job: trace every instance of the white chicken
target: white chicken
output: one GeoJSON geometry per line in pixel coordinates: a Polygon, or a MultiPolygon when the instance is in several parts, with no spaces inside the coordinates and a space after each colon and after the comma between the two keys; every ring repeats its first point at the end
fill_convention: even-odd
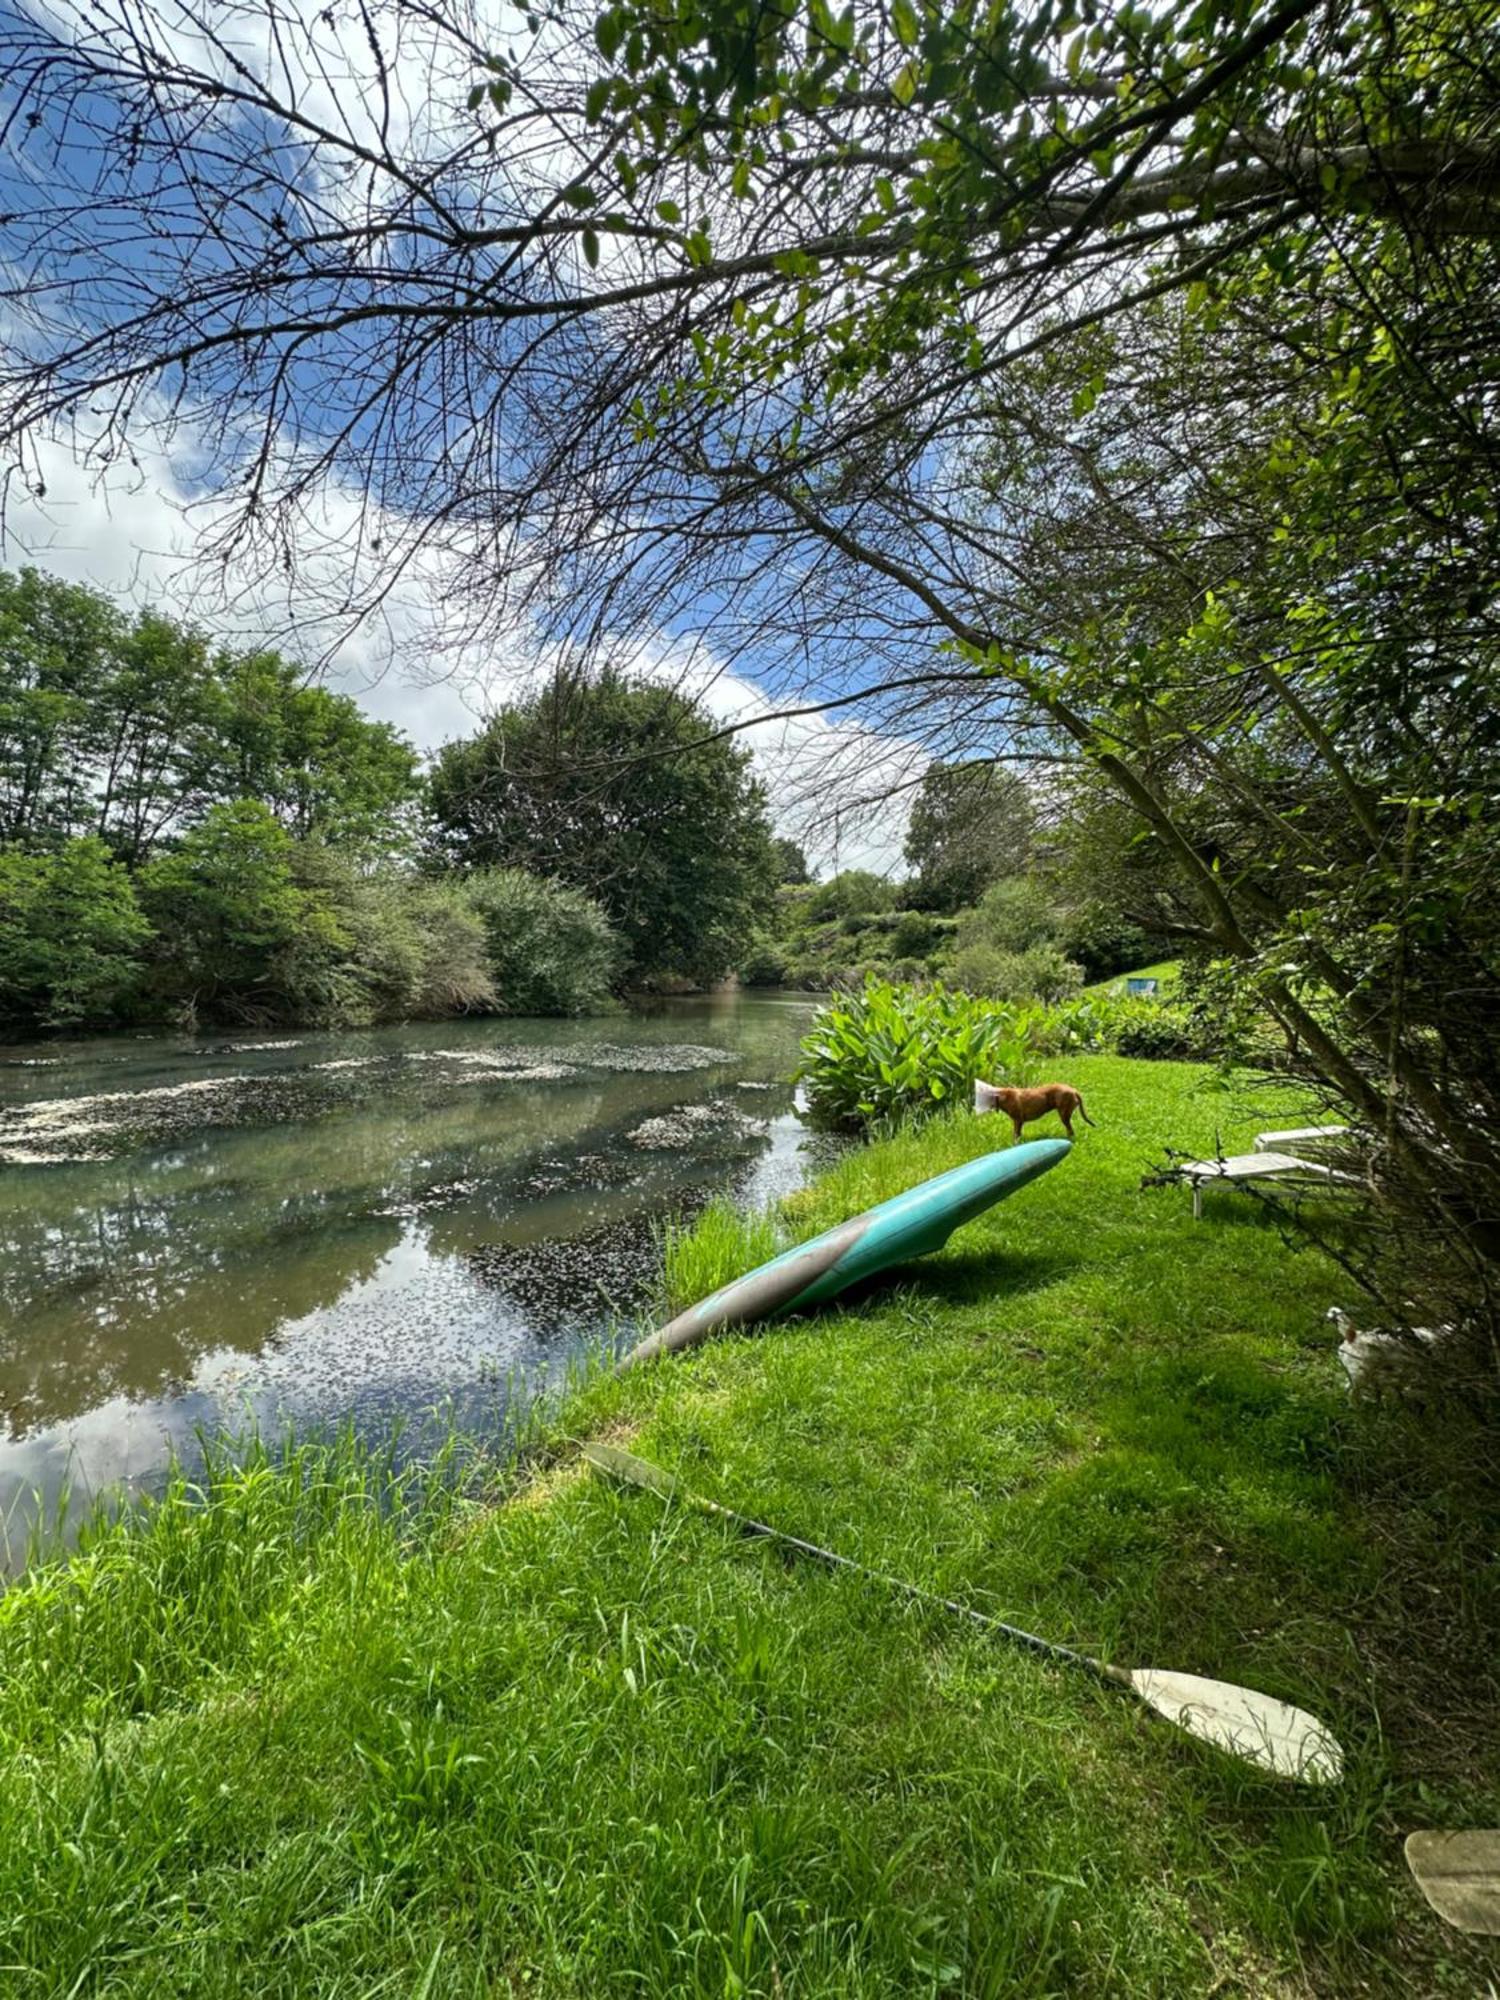
{"type": "MultiPolygon", "coordinates": [[[[1348,1377],[1350,1392],[1368,1392],[1378,1388],[1400,1370],[1400,1363],[1412,1357],[1411,1341],[1406,1335],[1385,1331],[1361,1331],[1344,1310],[1335,1306],[1328,1309],[1325,1319],[1338,1328],[1341,1337],[1338,1358],[1348,1377]]],[[[1411,1328],[1411,1336],[1428,1348],[1441,1341],[1449,1328],[1411,1328]]]]}

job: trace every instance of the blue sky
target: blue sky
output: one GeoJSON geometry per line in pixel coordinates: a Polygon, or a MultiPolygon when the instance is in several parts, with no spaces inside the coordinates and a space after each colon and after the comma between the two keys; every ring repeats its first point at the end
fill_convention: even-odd
{"type": "MultiPolygon", "coordinates": [[[[288,581],[243,562],[220,569],[199,559],[214,507],[205,471],[216,459],[189,412],[167,440],[141,433],[136,470],[120,467],[101,479],[58,437],[38,445],[45,498],[12,498],[4,562],[30,561],[119,595],[192,613],[225,636],[275,640],[297,658],[324,661],[329,680],[355,694],[368,711],[399,726],[424,750],[472,730],[485,711],[549,664],[549,645],[532,633],[490,633],[480,643],[452,644],[442,630],[445,580],[440,562],[424,562],[386,598],[380,614],[349,631],[322,616],[327,603],[360,591],[340,548],[369,497],[347,474],[324,481],[301,572],[288,581]]],[[[781,828],[803,838],[821,866],[862,865],[899,869],[904,799],[856,825],[833,824],[827,804],[888,768],[899,781],[914,764],[905,747],[841,715],[828,721],[762,727],[751,735],[781,828]]],[[[125,141],[129,132],[96,100],[94,141],[106,161],[104,189],[120,203],[95,213],[65,261],[79,284],[69,310],[102,317],[128,300],[132,283],[152,263],[171,265],[191,224],[190,205],[157,199],[149,210],[155,241],[141,235],[125,141]]],[[[686,606],[682,619],[633,643],[639,670],[694,685],[719,721],[740,720],[770,705],[753,678],[725,669],[702,644],[685,645],[683,627],[711,623],[711,605],[686,606]]],[[[0,156],[0,209],[24,218],[50,202],[58,185],[93,171],[91,155],[63,132],[43,127],[0,156]]],[[[315,412],[324,386],[331,404],[363,359],[354,336],[329,344],[301,383],[315,412]]],[[[297,87],[319,118],[335,119],[353,99],[316,77],[304,76],[297,87]]],[[[420,60],[406,86],[401,116],[415,124],[436,114],[410,109],[425,102],[420,60]]],[[[199,54],[179,15],[163,33],[168,48],[199,54]]],[[[240,124],[236,140],[269,153],[278,134],[240,124]]],[[[388,491],[381,496],[399,534],[410,496],[388,491]]],[[[252,34],[254,15],[237,13],[238,33],[252,34]]],[[[195,250],[194,275],[218,252],[195,250]]],[[[0,4],[0,31],[18,16],[0,4]]],[[[0,228],[0,256],[16,256],[0,228]]],[[[82,13],[68,33],[87,33],[82,13]]],[[[112,0],[127,15],[134,0],[112,0]]],[[[344,41],[338,58],[354,64],[344,41]]]]}

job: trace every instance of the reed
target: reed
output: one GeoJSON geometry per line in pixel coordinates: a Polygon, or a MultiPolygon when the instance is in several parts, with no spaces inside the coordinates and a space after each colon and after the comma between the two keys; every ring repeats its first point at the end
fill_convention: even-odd
{"type": "MultiPolygon", "coordinates": [[[[1398,1828],[1495,1821],[1495,1574],[1484,1524],[1454,1496],[1405,1492],[1362,1440],[1320,1317],[1339,1279],[1246,1200],[1195,1227],[1180,1190],[1139,1188],[1152,1151],[1289,1121],[1287,1104],[1207,1092],[1198,1070],[1097,1056],[1070,1065],[1097,1121],[1061,1168],[862,1301],[712,1343],[685,1360],[615,1378],[597,1357],[492,1446],[441,1431],[376,1452],[348,1437],[218,1449],[154,1505],[91,1523],[73,1554],[46,1557],[0,1599],[0,1988],[9,2000],[232,2000],[489,2000],[679,2000],[1006,2000],[1474,1994],[1494,1975],[1493,1958],[1422,1913],[1402,1873],[1398,1828]],[[940,1593],[1114,1659],[1152,1659],[1262,1688],[1325,1716],[1349,1753],[1343,1784],[1305,1795],[1177,1738],[1114,1697],[850,1575],[792,1563],[689,1510],[608,1486],[579,1467],[577,1438],[623,1440],[709,1497],[940,1593]]],[[[996,1120],[957,1115],[852,1155],[793,1205],[791,1241],[993,1144],[996,1120]]],[[[697,1295],[778,1247],[770,1225],[712,1211],[666,1240],[677,1296],[697,1295]]]]}

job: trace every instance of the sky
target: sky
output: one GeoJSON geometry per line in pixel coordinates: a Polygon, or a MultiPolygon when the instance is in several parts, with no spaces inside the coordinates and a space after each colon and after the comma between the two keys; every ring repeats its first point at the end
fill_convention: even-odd
{"type": "MultiPolygon", "coordinates": [[[[58,439],[39,443],[40,501],[13,485],[8,496],[0,564],[29,562],[127,601],[187,615],[229,643],[274,643],[426,751],[474,731],[488,712],[548,672],[556,657],[524,631],[450,641],[442,629],[445,580],[439,555],[397,581],[376,613],[348,632],[323,620],[328,604],[365,597],[369,579],[355,577],[348,552],[370,496],[330,476],[320,487],[308,545],[288,580],[200,557],[219,502],[203,498],[202,473],[216,459],[212,443],[179,410],[152,443],[149,423],[136,433],[137,470],[102,479],[58,439]]],[[[763,723],[743,735],[764,781],[777,830],[800,840],[819,874],[854,865],[899,875],[911,782],[926,760],[916,747],[863,726],[843,713],[763,723]],[[889,795],[873,808],[859,803],[871,791],[889,795]]],[[[294,72],[280,73],[267,48],[257,4],[215,12],[210,1],[200,19],[227,23],[234,52],[325,128],[373,141],[360,123],[378,100],[360,86],[368,60],[360,11],[327,7],[322,0],[280,0],[293,35],[278,47],[294,72]]],[[[98,234],[74,238],[71,256],[82,285],[64,292],[69,311],[125,309],[138,240],[116,117],[96,98],[95,153],[87,155],[59,130],[41,134],[36,148],[14,136],[1,161],[7,205],[46,209],[54,194],[35,162],[52,160],[62,180],[88,187],[95,157],[104,160],[115,202],[98,211],[98,234]]],[[[153,0],[107,0],[96,8],[65,0],[20,0],[20,10],[56,33],[60,44],[104,41],[144,21],[163,58],[225,74],[224,53],[205,40],[190,7],[157,6],[153,0]]],[[[391,137],[418,150],[445,116],[434,107],[463,103],[462,78],[445,73],[414,11],[380,11],[392,54],[391,137]]],[[[743,672],[730,673],[708,645],[660,630],[635,641],[621,664],[695,692],[718,724],[740,723],[771,712],[771,702],[743,672]]],[[[504,0],[476,0],[481,35],[506,36],[504,0]]],[[[315,181],[332,212],[363,197],[357,176],[347,184],[315,181]]],[[[157,210],[169,257],[176,227],[192,228],[191,202],[175,223],[157,210]]],[[[388,515],[390,544],[406,543],[401,517],[388,515]]]]}
{"type": "MultiPolygon", "coordinates": [[[[222,572],[194,554],[205,523],[194,511],[191,482],[163,454],[142,453],[139,472],[100,478],[59,441],[42,446],[43,501],[13,494],[7,510],[3,566],[29,564],[103,591],[123,602],[172,610],[242,644],[267,639],[319,671],[323,684],[354,697],[368,715],[396,726],[424,753],[476,730],[490,711],[535,682],[547,663],[519,640],[488,646],[451,646],[440,633],[428,578],[414,579],[347,637],[300,613],[296,587],[270,589],[260,576],[222,572]]],[[[752,750],[777,830],[798,840],[821,876],[852,866],[899,876],[910,794],[902,791],[870,810],[852,803],[882,775],[899,784],[922,767],[922,752],[842,717],[809,718],[749,727],[740,739],[752,750]]],[[[717,723],[742,722],[770,712],[771,704],[749,679],[726,671],[701,647],[690,649],[664,634],[640,644],[629,661],[637,672],[694,688],[717,723]]],[[[335,492],[325,500],[330,516],[359,509],[361,495],[335,492]]],[[[191,434],[178,432],[178,450],[191,462],[191,434]]]]}

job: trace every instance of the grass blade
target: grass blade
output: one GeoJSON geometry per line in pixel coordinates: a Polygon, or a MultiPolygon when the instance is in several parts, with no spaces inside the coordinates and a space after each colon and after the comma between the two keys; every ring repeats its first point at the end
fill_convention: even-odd
{"type": "Polygon", "coordinates": [[[853,1571],[930,1606],[964,1618],[997,1637],[1089,1672],[1135,1695],[1158,1716],[1193,1736],[1277,1776],[1307,1783],[1332,1784],[1342,1777],[1343,1750],[1326,1726],[1309,1713],[1253,1689],[1170,1670],[1111,1666],[898,1579],[694,1495],[665,1470],[618,1447],[599,1443],[583,1446],[584,1459],[607,1474],[726,1520],[755,1535],[767,1537],[834,1567],[853,1571]]]}

